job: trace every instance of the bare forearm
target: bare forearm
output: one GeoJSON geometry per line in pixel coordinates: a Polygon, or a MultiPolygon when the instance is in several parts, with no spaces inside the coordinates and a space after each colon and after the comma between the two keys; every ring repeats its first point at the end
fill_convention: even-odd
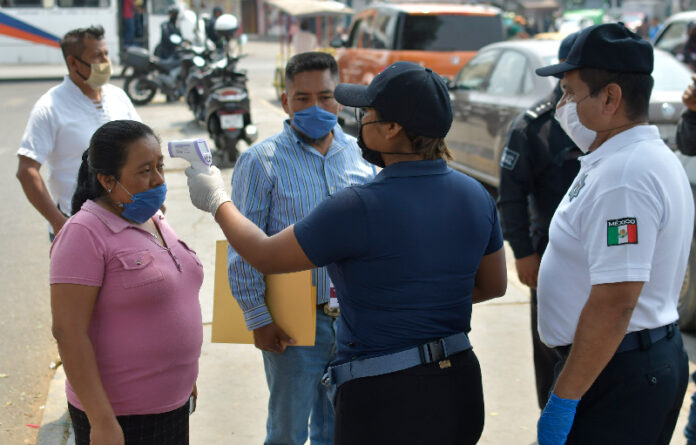
{"type": "Polygon", "coordinates": [[[635,298],[631,295],[624,298],[615,298],[595,292],[594,288],[580,316],[570,355],[558,379],[554,392],[558,397],[570,399],[579,399],[586,393],[614,355],[625,334],[642,285],[642,283],[632,283],[639,284],[635,293],[635,298]]]}
{"type": "Polygon", "coordinates": [[[65,371],[71,386],[80,401],[84,410],[92,424],[103,422],[115,418],[115,415],[105,391],[100,377],[92,344],[90,340],[86,335],[74,334],[68,334],[58,337],[58,346],[65,371]]]}
{"type": "Polygon", "coordinates": [[[61,228],[67,219],[58,209],[53,201],[47,188],[39,172],[35,170],[25,170],[19,172],[17,176],[29,201],[50,224],[55,228],[61,228]]]}

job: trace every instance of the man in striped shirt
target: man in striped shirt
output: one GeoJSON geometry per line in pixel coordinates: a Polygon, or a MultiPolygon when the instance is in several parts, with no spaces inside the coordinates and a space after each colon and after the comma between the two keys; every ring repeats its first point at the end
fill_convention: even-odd
{"type": "MultiPolygon", "coordinates": [[[[282,96],[282,104],[289,117],[280,133],[255,145],[241,155],[236,165],[232,180],[232,200],[242,213],[271,236],[301,219],[323,200],[342,188],[370,181],[375,173],[374,168],[363,160],[355,139],[343,133],[336,119],[340,106],[334,98],[333,91],[338,82],[338,67],[332,56],[318,52],[308,52],[293,56],[286,65],[286,91],[282,96]]],[[[243,311],[248,329],[253,330],[256,347],[262,350],[267,382],[270,393],[265,444],[302,445],[310,435],[311,445],[333,443],[333,410],[320,379],[333,356],[337,309],[328,305],[332,285],[325,268],[314,269],[312,276],[317,289],[317,321],[315,347],[294,347],[294,342],[273,320],[264,301],[265,288],[263,275],[254,269],[230,248],[228,256],[228,275],[231,290],[243,311]]]]}

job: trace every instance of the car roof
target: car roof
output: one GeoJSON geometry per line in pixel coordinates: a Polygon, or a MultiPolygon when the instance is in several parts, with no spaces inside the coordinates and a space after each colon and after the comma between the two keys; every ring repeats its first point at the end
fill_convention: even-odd
{"type": "Polygon", "coordinates": [[[668,18],[666,22],[669,23],[686,21],[687,22],[692,21],[696,21],[696,11],[684,11],[686,12],[681,12],[673,15],[668,18]]]}
{"type": "Polygon", "coordinates": [[[496,48],[516,49],[525,52],[536,54],[542,57],[557,55],[561,40],[551,39],[547,40],[541,39],[523,39],[521,40],[513,40],[497,42],[487,45],[479,50],[479,52],[489,49],[496,48]]]}
{"type": "Polygon", "coordinates": [[[484,15],[497,15],[501,13],[500,8],[484,5],[462,4],[434,3],[391,3],[387,4],[382,4],[370,5],[367,9],[371,9],[377,7],[393,9],[410,14],[461,14],[484,15]]]}

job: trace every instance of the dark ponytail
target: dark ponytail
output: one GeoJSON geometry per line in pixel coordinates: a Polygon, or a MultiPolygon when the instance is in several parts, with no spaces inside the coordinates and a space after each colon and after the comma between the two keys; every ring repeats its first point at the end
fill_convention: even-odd
{"type": "Polygon", "coordinates": [[[151,136],[159,140],[150,127],[140,122],[129,120],[116,120],[107,123],[97,129],[91,138],[89,148],[82,154],[82,162],[78,174],[76,190],[72,198],[72,214],[77,213],[88,198],[92,200],[107,195],[106,191],[98,180],[96,175],[101,174],[113,176],[118,180],[120,177],[121,171],[127,160],[128,150],[131,144],[139,139],[151,136]]]}

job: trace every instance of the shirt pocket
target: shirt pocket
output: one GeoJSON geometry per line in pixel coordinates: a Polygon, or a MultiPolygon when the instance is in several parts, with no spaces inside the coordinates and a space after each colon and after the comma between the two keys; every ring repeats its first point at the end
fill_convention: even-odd
{"type": "Polygon", "coordinates": [[[203,266],[197,255],[195,251],[188,246],[184,241],[180,240],[178,240],[181,245],[182,245],[189,255],[195,262],[199,267],[203,268],[203,266]]]}
{"type": "Polygon", "coordinates": [[[142,251],[124,253],[117,256],[119,262],[122,269],[121,280],[124,288],[132,288],[163,280],[164,277],[161,271],[156,267],[154,254],[146,249],[142,251]]]}

